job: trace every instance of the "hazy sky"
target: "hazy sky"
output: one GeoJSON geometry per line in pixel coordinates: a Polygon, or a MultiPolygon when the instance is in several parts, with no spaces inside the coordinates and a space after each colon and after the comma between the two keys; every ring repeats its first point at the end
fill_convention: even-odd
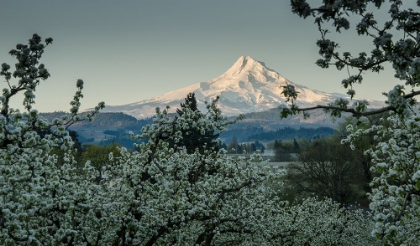
{"type": "MultiPolygon", "coordinates": [[[[314,64],[319,57],[315,42],[320,37],[312,19],[303,20],[290,12],[289,0],[216,0],[208,1],[186,0],[126,0],[122,1],[108,0],[74,0],[70,1],[58,0],[15,0],[1,2],[0,15],[0,63],[6,62],[12,65],[16,62],[7,54],[18,43],[26,43],[33,33],[38,33],[43,39],[49,37],[54,39],[53,45],[47,47],[42,61],[53,75],[39,87],[36,94],[36,108],[40,111],[68,110],[74,92],[76,80],[80,78],[85,81],[84,98],[82,102],[82,108],[94,107],[98,101],[104,101],[109,105],[118,105],[130,103],[149,98],[199,82],[206,81],[222,74],[242,55],[248,55],[272,68],[293,82],[326,92],[347,92],[341,85],[341,80],[346,76],[347,72],[337,72],[334,68],[323,70],[314,64]]],[[[365,85],[356,87],[356,92],[359,97],[382,100],[381,92],[391,90],[395,82],[392,69],[387,70],[380,75],[365,74],[365,85]]],[[[358,37],[353,30],[340,36],[342,51],[370,51],[371,41],[364,37],[358,37]]],[[[20,107],[21,101],[15,101],[13,107],[20,107]]]]}

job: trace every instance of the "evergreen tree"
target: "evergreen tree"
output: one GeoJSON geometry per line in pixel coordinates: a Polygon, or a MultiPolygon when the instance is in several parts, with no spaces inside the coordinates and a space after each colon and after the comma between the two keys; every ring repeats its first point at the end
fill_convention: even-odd
{"type": "Polygon", "coordinates": [[[279,148],[281,148],[282,144],[281,145],[281,140],[279,141],[276,139],[274,142],[273,149],[275,150],[279,148]]]}
{"type": "Polygon", "coordinates": [[[176,110],[179,116],[181,116],[184,114],[185,110],[185,108],[189,108],[193,111],[198,111],[197,102],[195,97],[195,93],[189,93],[185,99],[185,101],[184,103],[180,103],[181,109],[177,108],[179,109],[176,110]]]}
{"type": "Polygon", "coordinates": [[[238,144],[237,137],[235,136],[233,136],[231,142],[231,144],[230,142],[227,148],[229,149],[227,149],[229,153],[236,153],[234,154],[240,153],[240,145],[238,144]],[[234,150],[234,151],[231,150],[235,149],[234,150]]]}
{"type": "MultiPolygon", "coordinates": [[[[197,148],[201,154],[206,149],[214,148],[212,149],[218,150],[217,137],[218,139],[219,134],[212,131],[207,130],[202,132],[196,129],[191,128],[187,129],[181,129],[182,135],[182,139],[180,145],[185,147],[188,153],[194,153],[197,148]]],[[[197,101],[194,93],[189,93],[185,99],[185,103],[180,103],[181,108],[176,109],[178,116],[183,116],[187,112],[187,108],[191,110],[195,114],[191,117],[195,123],[203,119],[204,115],[199,110],[197,106],[197,101]]]]}
{"type": "Polygon", "coordinates": [[[300,148],[299,144],[295,138],[294,137],[293,147],[293,151],[294,153],[298,153],[300,149],[300,148]]]}

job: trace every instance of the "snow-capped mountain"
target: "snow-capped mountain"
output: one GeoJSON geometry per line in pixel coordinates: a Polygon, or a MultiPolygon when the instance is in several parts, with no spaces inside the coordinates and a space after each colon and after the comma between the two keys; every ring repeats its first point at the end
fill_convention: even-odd
{"type": "MultiPolygon", "coordinates": [[[[348,98],[347,95],[336,93],[328,93],[310,89],[304,86],[296,84],[288,80],[275,71],[266,67],[264,63],[256,60],[248,56],[242,56],[224,73],[218,77],[208,81],[194,84],[174,91],[169,92],[160,96],[130,104],[118,106],[106,106],[103,112],[123,112],[138,118],[144,118],[154,116],[156,107],[164,108],[167,104],[171,108],[170,112],[175,112],[188,93],[193,92],[195,93],[200,109],[206,108],[204,102],[212,100],[217,96],[221,96],[218,104],[224,115],[230,116],[267,110],[285,104],[285,99],[281,93],[284,85],[289,84],[294,85],[299,94],[298,103],[301,107],[305,107],[328,103],[340,97],[348,98]]],[[[371,106],[382,106],[382,103],[378,101],[371,101],[371,106]]]]}

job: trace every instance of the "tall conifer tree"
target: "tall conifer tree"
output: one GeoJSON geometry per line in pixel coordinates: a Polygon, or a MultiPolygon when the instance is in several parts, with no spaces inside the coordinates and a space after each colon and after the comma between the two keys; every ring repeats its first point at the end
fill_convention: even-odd
{"type": "MultiPolygon", "coordinates": [[[[216,134],[212,131],[206,131],[203,133],[195,129],[182,129],[182,136],[181,145],[185,146],[188,153],[193,153],[197,148],[201,154],[205,150],[203,149],[208,149],[213,148],[217,150],[218,148],[217,143],[217,139],[219,135],[217,132],[216,134]]],[[[197,106],[197,101],[195,97],[195,93],[189,93],[186,97],[184,103],[180,103],[181,107],[177,109],[177,113],[180,117],[185,113],[187,108],[194,112],[198,112],[193,119],[197,122],[204,116],[199,110],[197,106]]]]}

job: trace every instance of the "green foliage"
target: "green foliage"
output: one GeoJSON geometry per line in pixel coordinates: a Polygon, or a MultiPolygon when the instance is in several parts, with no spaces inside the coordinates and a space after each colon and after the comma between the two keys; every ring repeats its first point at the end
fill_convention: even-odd
{"type": "Polygon", "coordinates": [[[89,161],[90,161],[90,164],[98,170],[102,170],[102,168],[107,166],[112,164],[111,163],[109,159],[109,154],[112,153],[114,157],[119,156],[119,146],[115,144],[111,144],[110,146],[106,146],[90,145],[86,146],[82,154],[82,159],[81,159],[83,163],[89,161]]]}
{"type": "Polygon", "coordinates": [[[254,143],[252,143],[256,146],[255,147],[259,152],[259,153],[263,154],[266,148],[264,145],[264,144],[261,143],[257,140],[256,139],[254,143]]]}
{"type": "Polygon", "coordinates": [[[108,169],[114,164],[113,159],[110,159],[110,155],[113,157],[117,157],[121,156],[119,146],[115,144],[110,144],[112,145],[106,146],[90,145],[86,146],[81,156],[81,163],[83,164],[87,162],[95,169],[97,170],[96,182],[99,184],[103,179],[103,173],[108,169]]]}
{"type": "Polygon", "coordinates": [[[220,134],[219,137],[225,141],[228,142],[233,138],[231,137],[236,137],[238,141],[243,142],[250,141],[254,139],[250,136],[252,136],[256,134],[263,133],[264,131],[263,127],[260,126],[264,124],[262,123],[258,123],[258,126],[254,126],[253,124],[249,124],[245,122],[242,121],[230,126],[229,126],[227,131],[220,134]]]}
{"type": "Polygon", "coordinates": [[[296,139],[294,137],[293,144],[293,153],[298,153],[300,150],[300,146],[296,139]]]}

